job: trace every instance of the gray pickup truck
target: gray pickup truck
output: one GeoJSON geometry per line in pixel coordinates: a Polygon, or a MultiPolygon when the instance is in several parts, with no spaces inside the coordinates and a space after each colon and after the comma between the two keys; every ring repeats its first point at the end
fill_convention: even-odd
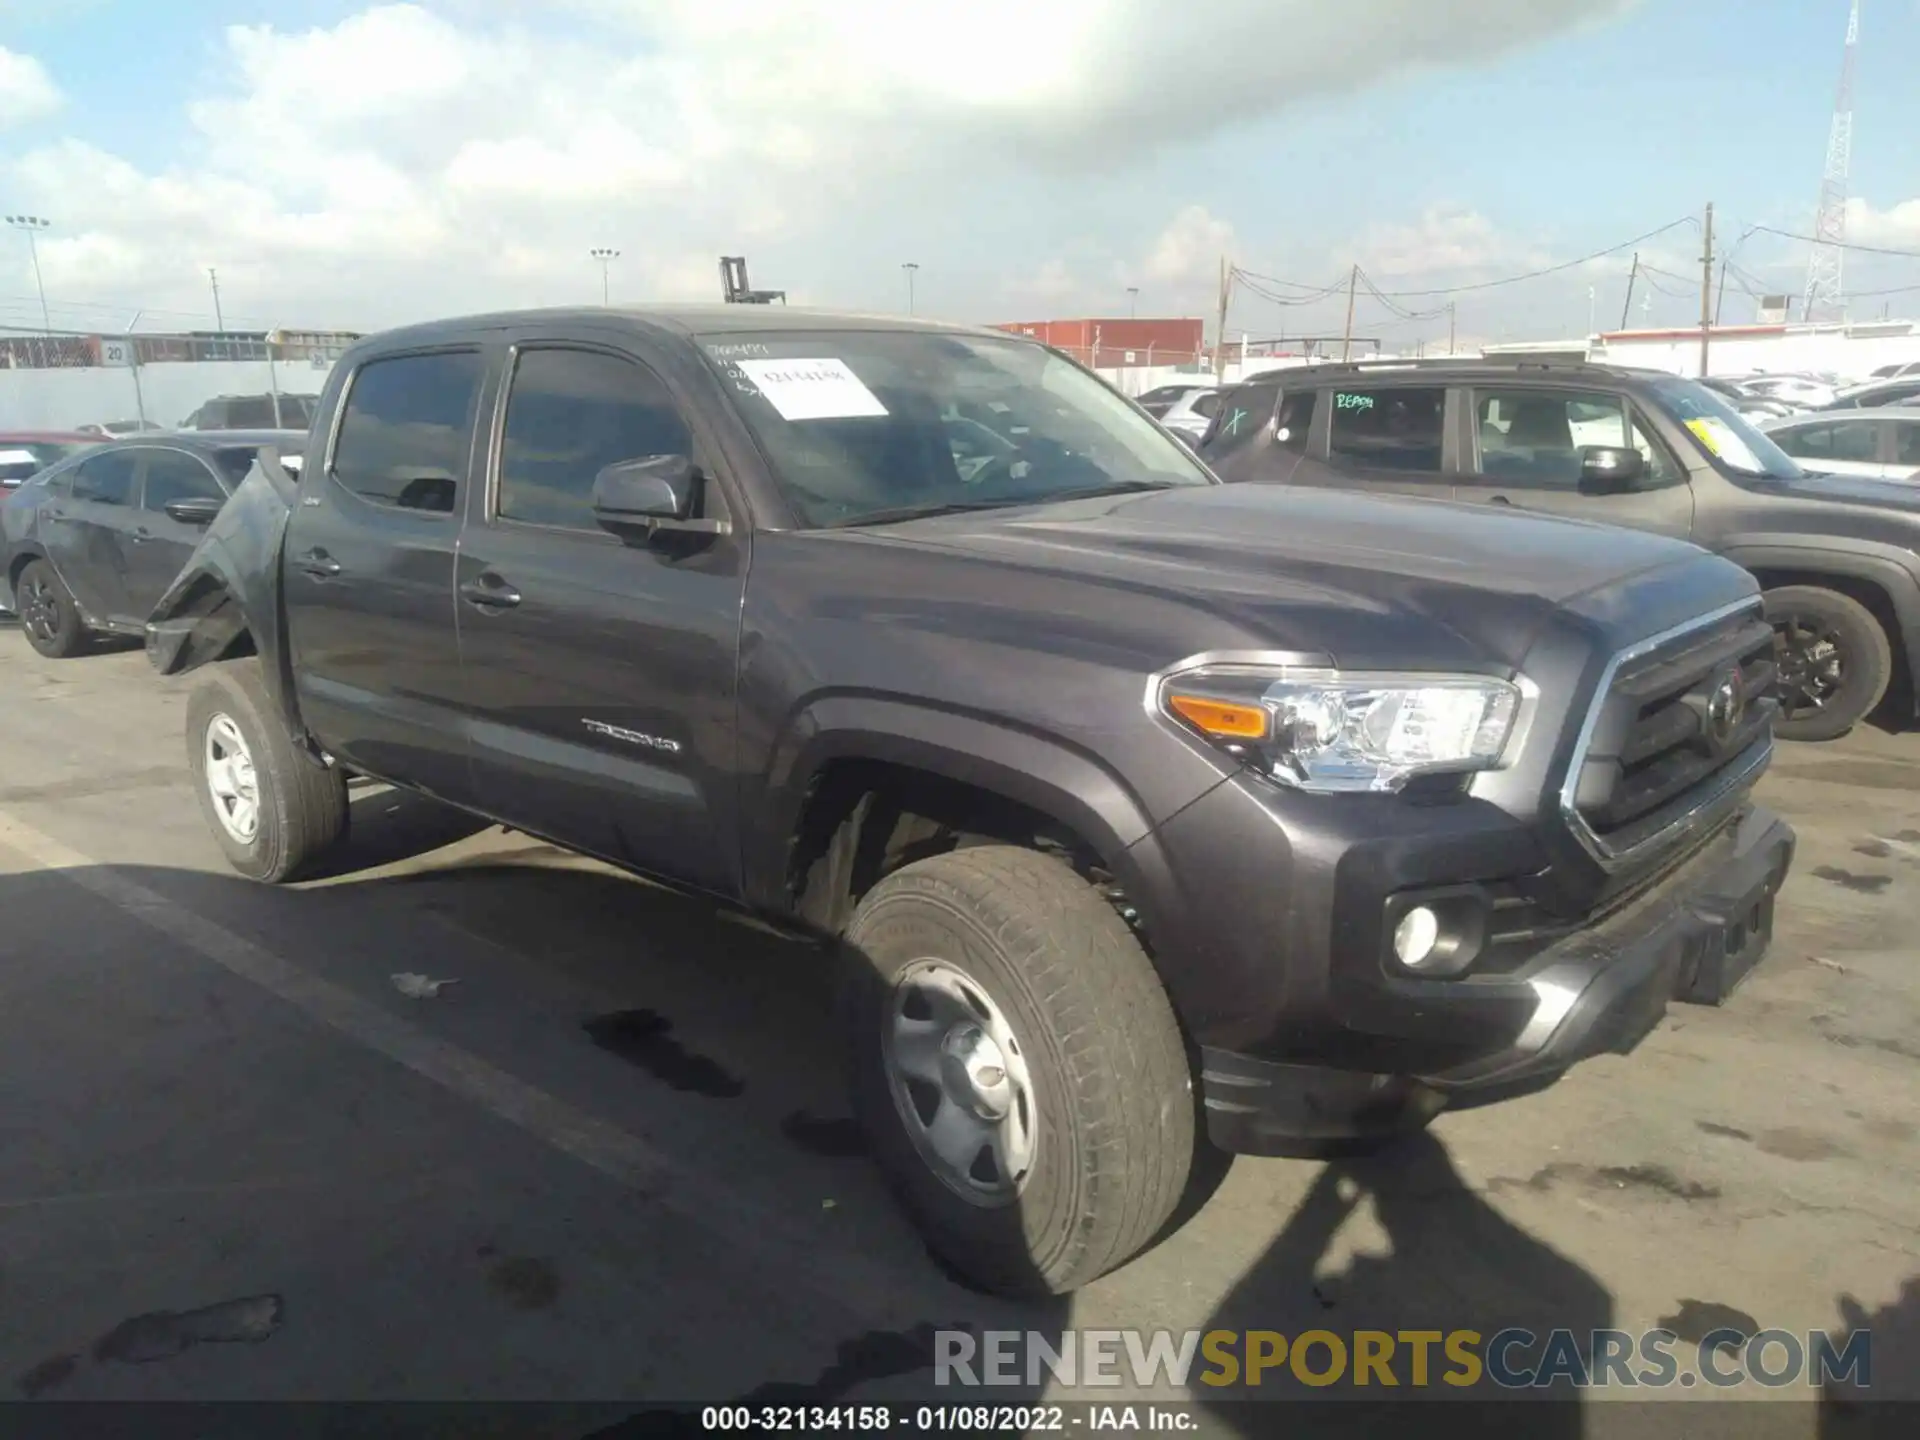
{"type": "Polygon", "coordinates": [[[1477,360],[1313,365],[1256,376],[1231,391],[1198,448],[1222,479],[1452,500],[1623,526],[1694,542],[1736,561],[1758,578],[1776,635],[1781,738],[1811,741],[1835,739],[1880,709],[1898,727],[1920,715],[1920,485],[1810,474],[1709,388],[1665,372],[1587,364],[1477,360]]]}
{"type": "Polygon", "coordinates": [[[149,657],[167,674],[205,667],[188,709],[187,754],[210,828],[240,873],[295,880],[344,833],[348,773],[377,777],[818,938],[843,967],[853,1100],[879,1163],[939,1254],[978,1283],[1006,1292],[1069,1291],[1128,1259],[1168,1223],[1201,1145],[1279,1155],[1404,1134],[1450,1104],[1545,1085],[1587,1056],[1631,1050],[1674,1001],[1722,1002],[1765,953],[1794,834],[1751,798],[1772,752],[1772,640],[1755,583],[1740,567],[1663,537],[1386,499],[1221,483],[1141,410],[1066,357],[1021,337],[906,321],[729,306],[677,311],[508,313],[399,330],[356,344],[328,382],[297,481],[265,454],[149,621],[149,657]]]}

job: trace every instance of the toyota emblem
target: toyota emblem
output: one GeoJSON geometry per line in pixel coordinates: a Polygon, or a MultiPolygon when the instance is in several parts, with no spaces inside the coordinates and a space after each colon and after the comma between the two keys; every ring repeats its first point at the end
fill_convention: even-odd
{"type": "Polygon", "coordinates": [[[1734,668],[1719,678],[1709,695],[1705,709],[1706,734],[1716,748],[1725,747],[1740,729],[1746,713],[1747,701],[1742,673],[1734,668]]]}

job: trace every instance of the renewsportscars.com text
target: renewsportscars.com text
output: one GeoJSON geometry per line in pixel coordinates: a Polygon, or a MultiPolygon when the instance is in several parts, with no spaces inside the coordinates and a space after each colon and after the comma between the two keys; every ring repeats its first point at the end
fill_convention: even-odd
{"type": "Polygon", "coordinates": [[[965,1388],[1009,1386],[1116,1387],[1352,1386],[1405,1388],[1497,1386],[1504,1389],[1693,1387],[1871,1385],[1872,1334],[1858,1329],[1840,1340],[1823,1332],[1717,1330],[1701,1338],[1696,1351],[1671,1330],[1534,1331],[1510,1327],[1488,1335],[1474,1330],[1311,1330],[1291,1336],[1275,1331],[1066,1331],[1054,1336],[1024,1331],[939,1331],[935,1338],[935,1379],[938,1386],[965,1388]]]}

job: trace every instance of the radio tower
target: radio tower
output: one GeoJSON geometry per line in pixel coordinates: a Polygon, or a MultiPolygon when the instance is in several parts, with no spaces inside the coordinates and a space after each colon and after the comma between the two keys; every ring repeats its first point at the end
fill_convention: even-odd
{"type": "Polygon", "coordinates": [[[1853,95],[1861,0],[1852,0],[1839,90],[1832,122],[1803,307],[1803,318],[1808,322],[1832,321],[1845,319],[1844,262],[1853,114],[1853,95]]]}

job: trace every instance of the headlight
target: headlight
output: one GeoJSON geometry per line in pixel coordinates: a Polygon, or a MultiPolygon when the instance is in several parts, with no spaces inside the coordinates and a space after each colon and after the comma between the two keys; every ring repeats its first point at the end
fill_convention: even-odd
{"type": "Polygon", "coordinates": [[[1502,680],[1476,676],[1344,674],[1340,672],[1217,666],[1185,671],[1162,680],[1157,699],[1162,713],[1288,786],[1315,792],[1393,792],[1420,775],[1497,769],[1504,763],[1521,705],[1521,686],[1502,680]]]}

